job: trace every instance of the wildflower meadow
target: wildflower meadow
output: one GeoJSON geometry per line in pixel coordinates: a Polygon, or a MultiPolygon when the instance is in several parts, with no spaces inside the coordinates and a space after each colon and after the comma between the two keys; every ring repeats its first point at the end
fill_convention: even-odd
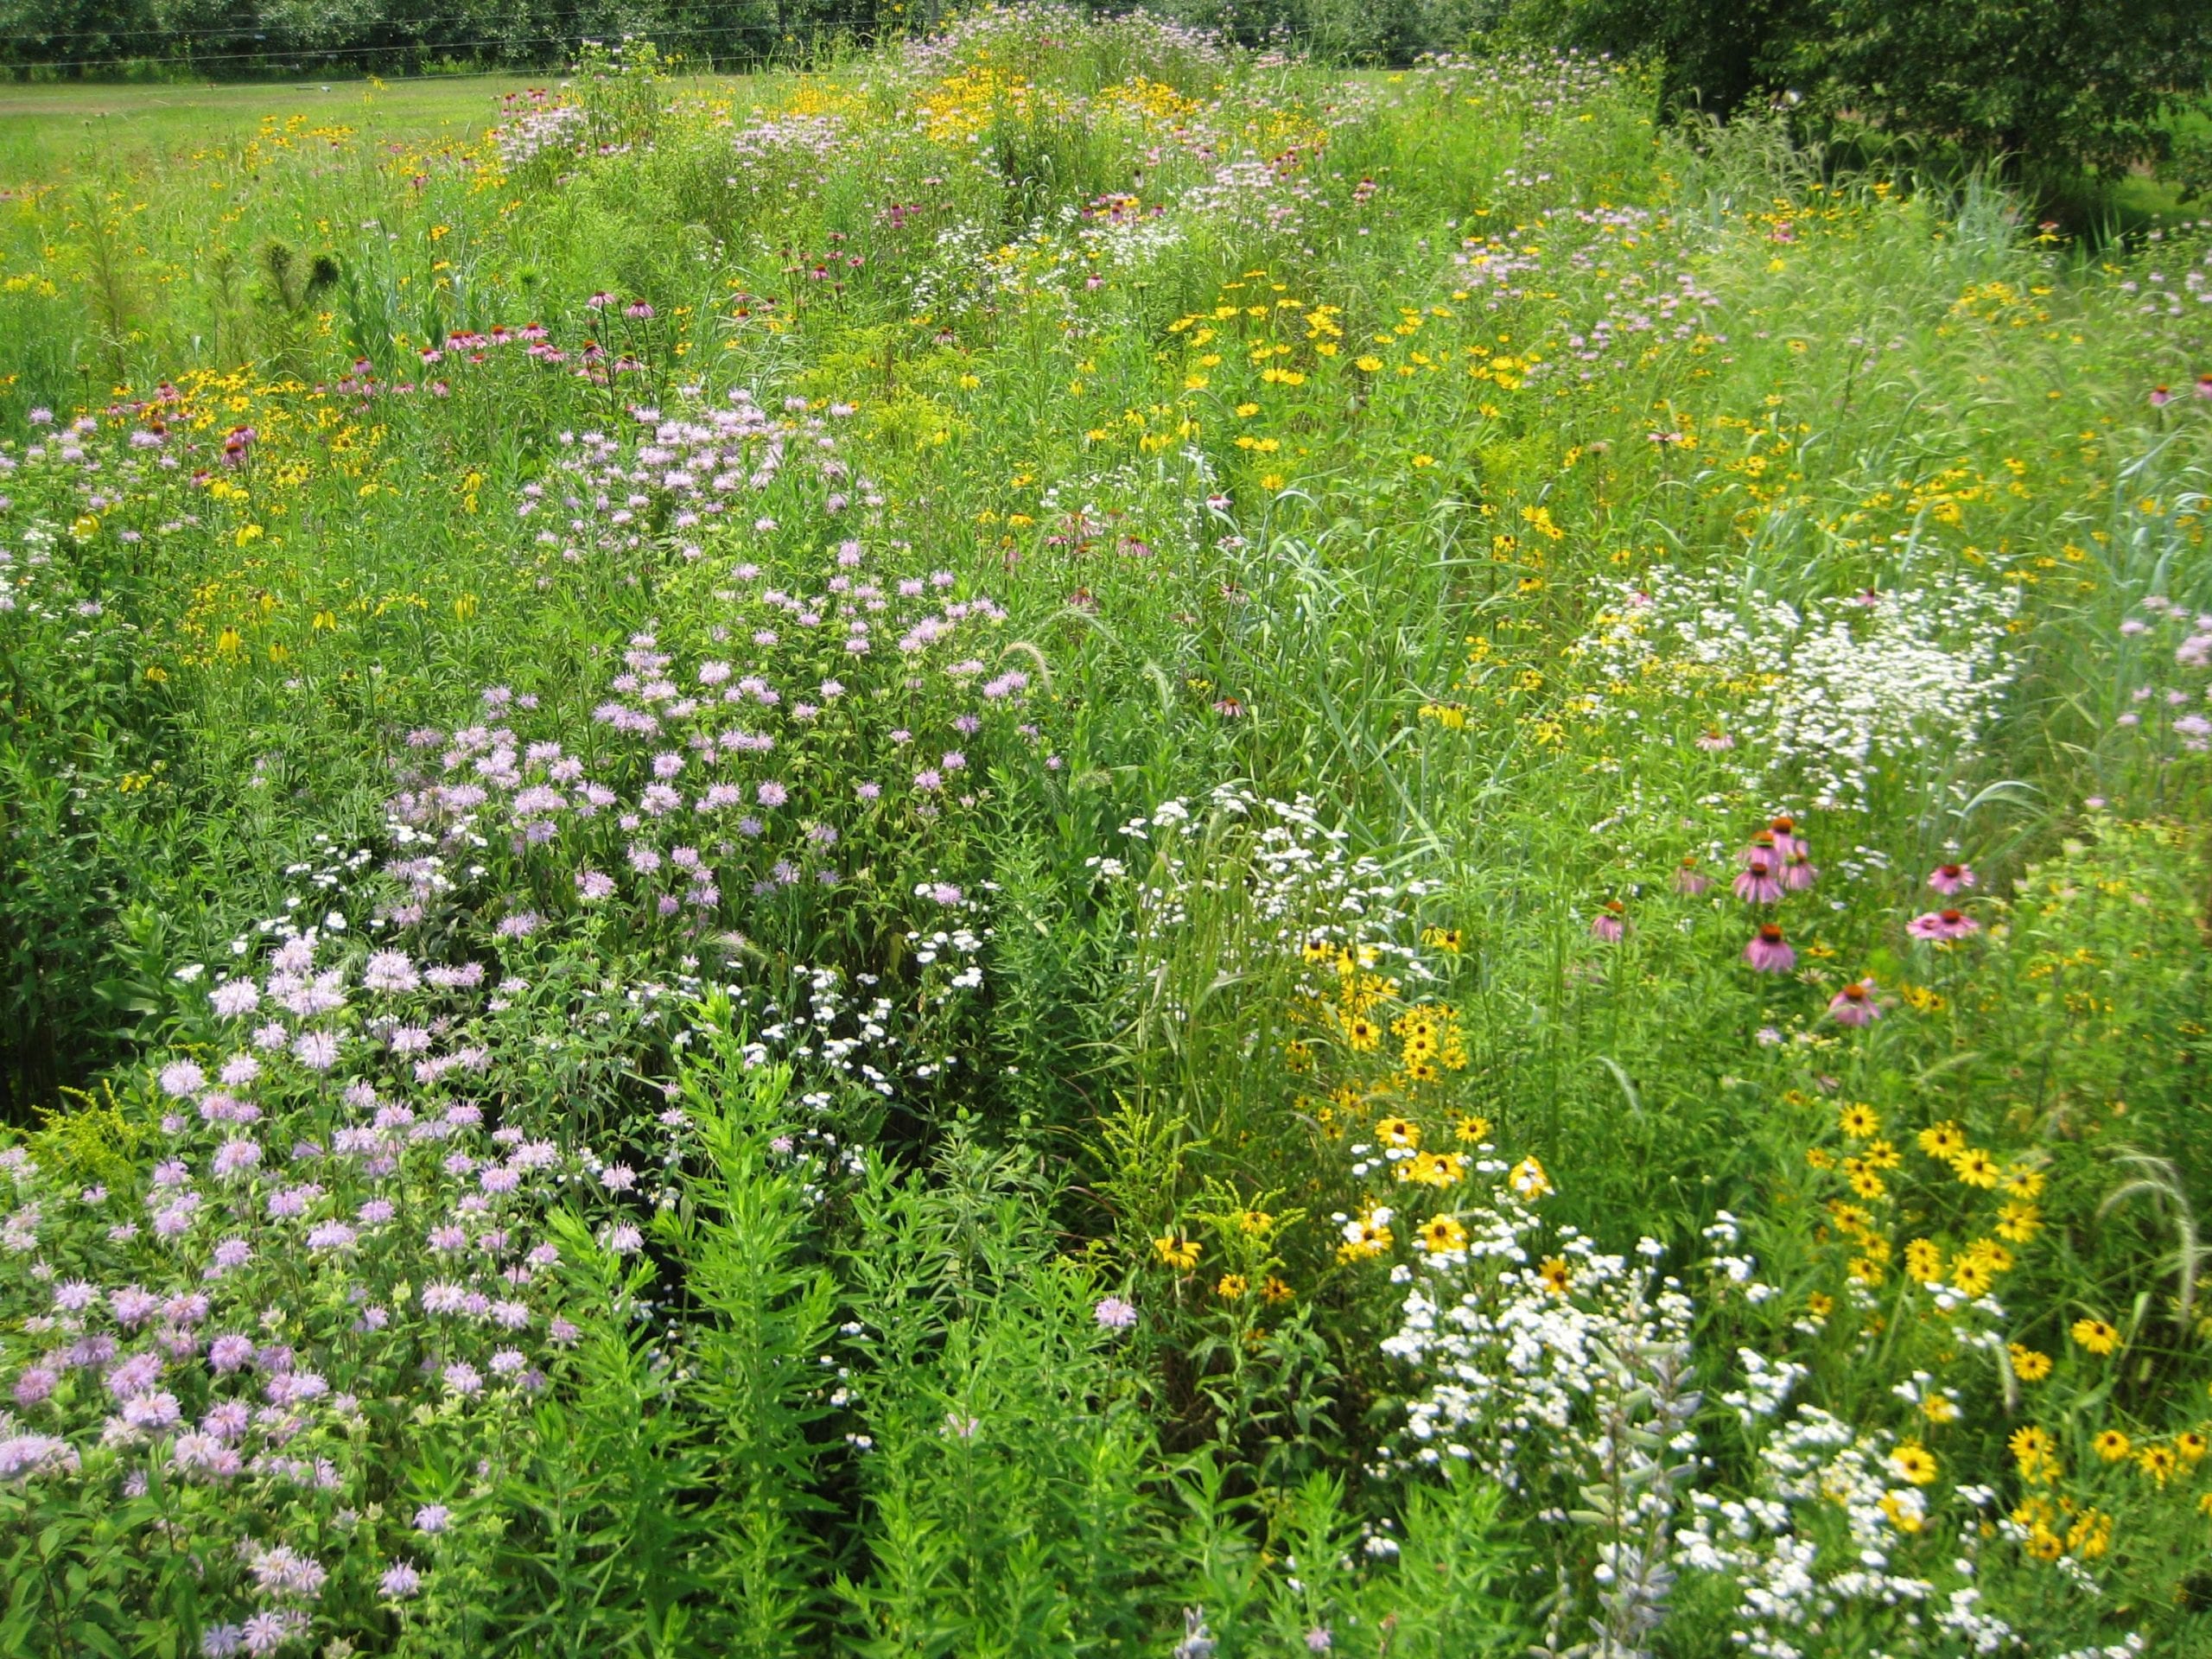
{"type": "Polygon", "coordinates": [[[360,83],[300,114],[275,86],[241,128],[1,153],[0,493],[0,1652],[33,1656],[710,1656],[1904,1659],[2212,1656],[2212,220],[2085,239],[1998,183],[1830,164],[1770,115],[1661,122],[1652,68],[1576,53],[1437,56],[1354,73],[1142,14],[1105,19],[1027,0],[798,69],[704,78],[632,40],[426,127],[360,83]]]}

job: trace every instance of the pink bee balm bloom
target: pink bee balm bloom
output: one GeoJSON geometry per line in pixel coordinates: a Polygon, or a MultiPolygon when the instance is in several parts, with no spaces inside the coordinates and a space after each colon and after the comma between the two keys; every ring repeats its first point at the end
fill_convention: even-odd
{"type": "Polygon", "coordinates": [[[1138,1312],[1132,1304],[1118,1297],[1109,1296],[1101,1300],[1095,1307],[1094,1315],[1096,1323],[1102,1329],[1118,1330],[1128,1328],[1135,1324],[1138,1312]]]}
{"type": "Polygon", "coordinates": [[[1601,942],[1610,944],[1618,943],[1624,936],[1625,925],[1624,917],[1624,906],[1619,900],[1609,900],[1592,920],[1590,928],[1592,936],[1601,942]]]}
{"type": "Polygon", "coordinates": [[[1686,857],[1681,861],[1673,881],[1676,892],[1687,896],[1700,896],[1711,887],[1711,880],[1698,872],[1694,858],[1686,857]]]}
{"type": "Polygon", "coordinates": [[[1874,988],[1872,980],[1862,980],[1846,984],[1830,1001],[1828,1014],[1838,1024],[1862,1028],[1881,1016],[1882,1010],[1873,994],[1874,988]]]}
{"type": "Polygon", "coordinates": [[[1946,909],[1940,912],[1931,912],[1915,918],[1908,925],[1908,933],[1914,938],[1925,940],[1943,942],[1961,938],[1979,931],[1980,923],[1955,909],[1946,909]]]}
{"type": "Polygon", "coordinates": [[[1802,849],[1804,844],[1800,841],[1798,849],[1788,855],[1783,879],[1784,887],[1792,892],[1808,890],[1815,884],[1819,873],[1802,849]]]}
{"type": "Polygon", "coordinates": [[[1760,926],[1743,952],[1745,961],[1756,970],[1763,973],[1783,974],[1791,971],[1796,961],[1796,951],[1785,940],[1783,931],[1777,925],[1767,924],[1760,926]]]}
{"type": "Polygon", "coordinates": [[[1770,855],[1757,850],[1748,857],[1745,867],[1733,883],[1732,891],[1738,899],[1748,904],[1771,904],[1778,901],[1783,894],[1783,884],[1776,875],[1770,855]]]}
{"type": "Polygon", "coordinates": [[[1959,863],[1946,863],[1936,868],[1928,877],[1927,887],[1947,898],[1976,885],[1976,876],[1970,866],[1959,863]]]}

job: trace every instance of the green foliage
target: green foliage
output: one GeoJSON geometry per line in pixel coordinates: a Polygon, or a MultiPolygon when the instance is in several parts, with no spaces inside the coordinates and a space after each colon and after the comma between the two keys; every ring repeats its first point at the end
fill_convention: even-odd
{"type": "Polygon", "coordinates": [[[1564,41],[1622,54],[1650,53],[1665,62],[1664,99],[1673,108],[1726,117],[1763,101],[1793,110],[1808,130],[1907,162],[1951,152],[1969,165],[2005,164],[2048,184],[2086,167],[2118,178],[2133,163],[2164,159],[2172,146],[2172,116],[2196,109],[2207,91],[2206,64],[2212,60],[2212,19],[2189,0],[2152,5],[2042,0],[1991,6],[1966,0],[1849,0],[1836,5],[1768,0],[1739,6],[1704,0],[1517,0],[1503,14],[1503,27],[1531,41],[1564,41]]]}

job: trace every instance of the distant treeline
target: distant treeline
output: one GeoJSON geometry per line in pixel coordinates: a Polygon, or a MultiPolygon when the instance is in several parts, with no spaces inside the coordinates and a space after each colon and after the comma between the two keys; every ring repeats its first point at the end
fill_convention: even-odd
{"type": "MultiPolygon", "coordinates": [[[[1662,106],[1673,117],[1774,107],[1806,135],[2052,176],[2161,164],[2192,188],[2212,187],[2204,100],[2212,79],[2212,0],[1158,0],[1147,9],[1217,29],[1243,46],[1282,43],[1340,63],[1408,65],[1422,54],[1498,43],[1596,50],[1657,64],[1662,106]]],[[[245,79],[304,73],[408,73],[467,67],[557,68],[586,41],[642,37],[694,66],[740,69],[772,62],[809,62],[893,35],[926,30],[965,3],[944,0],[0,0],[0,73],[25,78],[245,79]]],[[[1082,5],[1090,13],[1131,10],[1111,3],[1082,5]]]]}

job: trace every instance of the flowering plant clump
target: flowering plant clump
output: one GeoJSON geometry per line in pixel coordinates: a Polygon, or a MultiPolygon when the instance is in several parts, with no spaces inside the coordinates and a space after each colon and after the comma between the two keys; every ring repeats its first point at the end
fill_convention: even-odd
{"type": "Polygon", "coordinates": [[[2212,1481],[2203,1117],[2212,1021],[2203,925],[2212,741],[2212,367],[2201,337],[2212,228],[2142,198],[2094,261],[2000,181],[1947,196],[1802,149],[1803,111],[1656,125],[1651,67],[1575,51],[1408,53],[1355,7],[1323,62],[1242,12],[1218,26],[1023,3],[832,35],[715,22],[715,73],[639,37],[588,43],[555,83],[264,86],[264,116],[235,136],[179,105],[89,177],[79,122],[43,123],[0,193],[0,1653],[128,1656],[1074,1654],[2125,1658],[2197,1651],[2212,1481]]]}

